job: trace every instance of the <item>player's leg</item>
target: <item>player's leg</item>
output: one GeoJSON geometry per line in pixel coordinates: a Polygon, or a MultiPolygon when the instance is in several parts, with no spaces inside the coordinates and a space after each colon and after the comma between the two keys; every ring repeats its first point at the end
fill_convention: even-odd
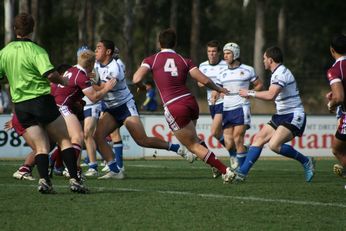
{"type": "MultiPolygon", "coordinates": [[[[179,155],[184,157],[187,155],[183,147],[178,144],[169,143],[162,140],[156,137],[148,137],[146,133],[143,125],[141,119],[140,121],[139,114],[135,102],[131,100],[117,109],[117,113],[119,117],[124,118],[123,122],[130,134],[137,144],[144,147],[169,150],[175,152],[179,155]]],[[[191,163],[195,159],[186,157],[191,163]]],[[[189,156],[193,156],[192,154],[189,156]]]]}
{"type": "Polygon", "coordinates": [[[70,176],[70,181],[69,179],[70,187],[71,191],[79,193],[87,193],[88,189],[82,185],[81,179],[78,175],[78,171],[76,153],[74,148],[73,148],[65,121],[61,115],[57,119],[47,125],[46,128],[50,137],[57,142],[57,144],[61,149],[61,157],[67,168],[70,176]]]}
{"type": "Polygon", "coordinates": [[[218,171],[222,173],[224,182],[227,183],[231,181],[234,176],[234,175],[229,168],[223,164],[220,160],[218,160],[213,152],[209,150],[204,146],[199,143],[199,139],[197,135],[194,123],[191,120],[187,125],[182,128],[178,130],[174,130],[173,132],[176,137],[183,145],[187,147],[189,151],[193,153],[202,160],[206,163],[215,168],[219,170],[218,171]]]}
{"type": "Polygon", "coordinates": [[[25,162],[19,167],[17,171],[13,173],[13,177],[20,180],[28,180],[32,181],[36,179],[32,176],[32,169],[35,163],[35,151],[31,151],[26,157],[25,162]]]}
{"type": "Polygon", "coordinates": [[[238,163],[236,157],[236,148],[234,140],[234,126],[226,126],[228,127],[224,127],[223,134],[225,141],[225,148],[228,150],[230,158],[230,165],[231,169],[235,169],[238,167],[238,163]]]}
{"type": "Polygon", "coordinates": [[[263,146],[268,142],[273,134],[274,134],[275,130],[272,126],[271,126],[267,124],[262,127],[262,128],[255,136],[253,141],[246,154],[246,158],[245,158],[244,162],[237,171],[238,179],[243,180],[248,174],[250,170],[255,163],[259,157],[262,151],[263,146]]]}
{"type": "Polygon", "coordinates": [[[88,165],[89,169],[85,173],[86,176],[97,176],[98,174],[98,166],[96,156],[96,149],[97,151],[96,143],[94,139],[94,134],[96,130],[96,127],[98,118],[91,116],[89,116],[84,119],[84,141],[89,161],[88,165]]]}
{"type": "Polygon", "coordinates": [[[113,146],[113,152],[115,153],[115,157],[117,164],[119,168],[120,169],[124,170],[123,161],[123,145],[121,136],[120,132],[120,128],[116,128],[110,135],[112,140],[113,146]]]}
{"type": "Polygon", "coordinates": [[[343,137],[343,140],[339,135],[333,139],[332,146],[332,152],[340,164],[336,164],[333,166],[333,170],[336,175],[342,177],[342,178],[346,178],[346,136],[343,137]]]}
{"type": "Polygon", "coordinates": [[[103,113],[98,121],[96,130],[95,135],[95,140],[98,148],[104,160],[106,161],[110,171],[103,176],[98,178],[99,179],[122,179],[124,178],[124,174],[119,169],[116,162],[112,149],[107,142],[106,137],[113,131],[117,128],[121,127],[120,126],[112,115],[108,111],[103,113]]]}
{"type": "Polygon", "coordinates": [[[332,142],[332,152],[340,164],[336,164],[333,166],[333,170],[336,175],[341,177],[346,178],[346,133],[344,128],[346,124],[346,115],[342,113],[338,121],[338,126],[337,130],[335,134],[335,137],[332,142]]]}
{"type": "MultiPolygon", "coordinates": [[[[175,152],[179,155],[185,157],[184,155],[187,155],[185,150],[178,144],[175,144],[164,141],[156,137],[148,137],[146,133],[143,125],[142,122],[138,116],[129,116],[131,117],[127,117],[124,123],[131,136],[138,145],[144,147],[149,148],[162,149],[171,151],[175,152]]],[[[194,160],[193,157],[189,158],[185,158],[191,162],[195,161],[194,160]]],[[[192,155],[191,152],[190,155],[192,155]]]]}
{"type": "Polygon", "coordinates": [[[304,155],[296,150],[290,145],[285,143],[291,140],[296,136],[302,136],[305,128],[306,122],[306,117],[305,113],[301,112],[296,112],[283,115],[274,115],[272,118],[272,124],[277,124],[278,126],[269,143],[269,147],[275,152],[282,155],[296,160],[300,162],[304,169],[305,175],[305,179],[308,183],[313,179],[314,173],[315,162],[312,157],[308,157],[304,155]]]}
{"type": "Polygon", "coordinates": [[[18,135],[23,137],[26,143],[32,150],[26,157],[26,158],[22,166],[21,165],[18,169],[13,175],[14,178],[19,179],[31,180],[35,180],[32,176],[32,168],[34,167],[35,163],[35,152],[36,154],[35,148],[30,136],[27,135],[26,131],[20,123],[15,113],[14,113],[10,121],[6,122],[5,125],[5,129],[7,130],[12,128],[16,131],[18,135]]]}
{"type": "Polygon", "coordinates": [[[35,138],[32,139],[36,152],[35,157],[35,161],[37,168],[39,176],[39,184],[38,188],[39,192],[44,193],[54,193],[54,191],[51,182],[49,178],[49,173],[48,169],[49,163],[48,155],[49,149],[49,141],[48,136],[46,132],[41,126],[37,125],[29,126],[26,130],[28,135],[35,138]]]}
{"type": "Polygon", "coordinates": [[[246,148],[244,145],[244,139],[245,133],[248,127],[248,125],[236,125],[238,126],[234,126],[233,133],[234,141],[236,148],[237,163],[238,165],[237,167],[242,165],[245,160],[246,156],[247,149],[246,148]]]}
{"type": "Polygon", "coordinates": [[[84,136],[81,123],[80,122],[76,115],[72,113],[69,113],[64,115],[64,119],[67,126],[68,133],[70,137],[73,148],[75,152],[77,163],[78,173],[79,177],[81,177],[80,156],[83,143],[84,136]]]}
{"type": "Polygon", "coordinates": [[[35,156],[36,152],[34,148],[34,144],[31,137],[28,135],[26,131],[23,134],[22,132],[22,136],[27,144],[32,150],[26,157],[24,162],[22,166],[20,166],[18,170],[13,174],[13,177],[17,179],[34,180],[35,180],[32,175],[32,168],[34,167],[35,163],[35,156]]]}
{"type": "Polygon", "coordinates": [[[223,135],[222,124],[222,110],[221,113],[216,113],[213,117],[213,118],[211,126],[211,135],[217,139],[224,147],[225,145],[225,139],[223,135]]]}

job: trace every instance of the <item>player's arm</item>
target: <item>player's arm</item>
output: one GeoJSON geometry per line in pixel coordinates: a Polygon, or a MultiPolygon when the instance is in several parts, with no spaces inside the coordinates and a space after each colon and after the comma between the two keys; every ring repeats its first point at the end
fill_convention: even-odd
{"type": "Polygon", "coordinates": [[[117,82],[115,78],[113,78],[104,83],[102,88],[98,90],[95,90],[93,86],[87,88],[83,90],[84,95],[86,96],[94,103],[102,99],[107,92],[113,89],[117,82]]]}
{"type": "Polygon", "coordinates": [[[341,81],[337,81],[339,82],[333,82],[335,83],[331,84],[331,93],[327,94],[327,99],[329,100],[328,105],[328,110],[331,112],[335,112],[337,106],[341,105],[344,101],[344,89],[342,84],[341,81]]]}
{"type": "Polygon", "coordinates": [[[149,72],[149,68],[146,68],[148,67],[142,65],[142,66],[139,67],[135,73],[134,73],[132,82],[137,86],[137,91],[141,90],[141,91],[145,90],[145,85],[143,84],[143,80],[148,73],[149,72]]]}
{"type": "Polygon", "coordinates": [[[199,87],[204,87],[204,85],[202,83],[198,82],[197,83],[199,87]]]}
{"type": "Polygon", "coordinates": [[[253,83],[252,81],[253,89],[251,90],[259,91],[263,89],[263,83],[261,79],[257,78],[253,83]]]}
{"type": "Polygon", "coordinates": [[[65,78],[59,74],[56,70],[53,69],[53,70],[47,72],[42,76],[46,76],[49,81],[56,84],[60,84],[64,86],[67,86],[68,84],[68,78],[65,78]]]}
{"type": "Polygon", "coordinates": [[[264,100],[270,101],[274,100],[281,91],[282,87],[280,85],[276,84],[271,84],[268,90],[264,91],[259,91],[244,89],[240,89],[239,91],[239,95],[246,98],[251,97],[252,97],[264,100]]]}
{"type": "Polygon", "coordinates": [[[211,79],[206,76],[197,68],[192,68],[194,69],[191,69],[189,73],[190,73],[191,77],[200,83],[207,87],[220,93],[228,94],[229,92],[227,89],[217,86],[211,79]]]}

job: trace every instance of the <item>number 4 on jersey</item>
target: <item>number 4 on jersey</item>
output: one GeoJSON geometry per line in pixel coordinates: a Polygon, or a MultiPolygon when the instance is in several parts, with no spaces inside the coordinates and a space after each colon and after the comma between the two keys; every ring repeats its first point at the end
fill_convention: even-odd
{"type": "Polygon", "coordinates": [[[175,63],[174,59],[170,58],[168,58],[165,63],[164,67],[164,71],[166,72],[170,72],[171,74],[171,76],[176,77],[178,76],[178,72],[177,67],[175,63]]]}

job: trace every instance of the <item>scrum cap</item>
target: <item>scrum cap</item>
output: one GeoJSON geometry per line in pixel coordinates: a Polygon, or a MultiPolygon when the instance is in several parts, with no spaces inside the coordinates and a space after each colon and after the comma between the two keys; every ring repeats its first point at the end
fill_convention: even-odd
{"type": "Polygon", "coordinates": [[[232,52],[234,57],[234,60],[240,58],[240,48],[238,44],[231,42],[226,44],[225,44],[223,48],[223,51],[228,50],[232,52]]]}

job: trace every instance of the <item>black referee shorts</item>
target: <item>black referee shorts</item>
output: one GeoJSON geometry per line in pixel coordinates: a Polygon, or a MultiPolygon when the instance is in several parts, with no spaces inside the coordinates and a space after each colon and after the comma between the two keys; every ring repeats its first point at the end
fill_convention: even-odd
{"type": "Polygon", "coordinates": [[[61,115],[56,105],[55,100],[53,96],[49,94],[50,95],[44,95],[39,97],[14,104],[15,108],[15,111],[19,121],[24,128],[27,128],[34,125],[42,125],[44,126],[52,122],[57,119],[61,115]]]}

